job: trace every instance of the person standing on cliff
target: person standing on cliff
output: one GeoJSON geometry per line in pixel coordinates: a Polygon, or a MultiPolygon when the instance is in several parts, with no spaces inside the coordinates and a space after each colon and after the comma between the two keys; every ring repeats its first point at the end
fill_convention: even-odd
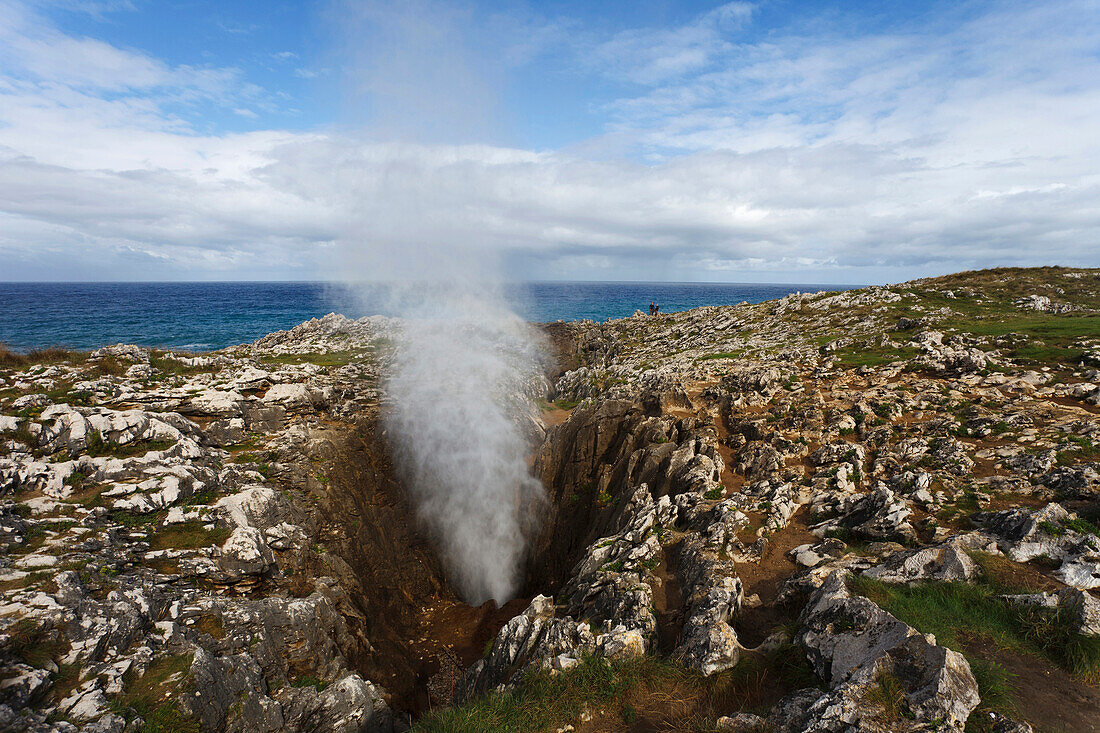
{"type": "Polygon", "coordinates": [[[655,303],[653,306],[653,315],[659,315],[659,303],[655,303]]]}
{"type": "Polygon", "coordinates": [[[653,302],[652,301],[649,305],[649,316],[653,316],[655,312],[655,306],[653,302]]]}

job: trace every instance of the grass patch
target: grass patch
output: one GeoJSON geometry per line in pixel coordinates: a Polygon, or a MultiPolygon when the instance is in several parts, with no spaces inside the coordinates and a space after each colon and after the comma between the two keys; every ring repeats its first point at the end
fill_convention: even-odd
{"type": "Polygon", "coordinates": [[[145,721],[142,729],[144,733],[199,733],[201,729],[200,721],[184,713],[173,697],[182,687],[181,683],[189,671],[192,660],[192,654],[156,658],[140,677],[129,672],[124,678],[125,689],[112,704],[116,712],[130,721],[139,716],[145,721]]]}
{"type": "Polygon", "coordinates": [[[39,440],[37,435],[31,432],[28,421],[22,421],[13,433],[9,433],[12,439],[25,445],[30,452],[35,452],[38,446],[39,440]]]}
{"type": "Polygon", "coordinates": [[[126,372],[128,367],[124,365],[112,356],[107,356],[94,360],[91,370],[96,376],[123,376],[126,372]]]}
{"type": "Polygon", "coordinates": [[[537,403],[542,411],[561,410],[572,410],[582,402],[582,400],[571,400],[559,399],[552,402],[540,398],[537,403]]]}
{"type": "Polygon", "coordinates": [[[205,633],[216,639],[223,639],[226,635],[221,617],[215,615],[210,614],[199,616],[191,627],[201,633],[205,633]]]}
{"type": "Polygon", "coordinates": [[[207,529],[201,520],[190,520],[159,529],[149,537],[150,548],[156,550],[169,549],[192,549],[222,544],[232,533],[230,529],[222,527],[207,529]]]}
{"type": "Polygon", "coordinates": [[[986,573],[986,579],[973,584],[957,583],[930,583],[907,586],[893,586],[860,576],[854,576],[848,584],[852,591],[871,599],[891,614],[922,632],[934,634],[940,643],[963,653],[974,643],[987,644],[1046,659],[1091,685],[1100,682],[1100,639],[1082,635],[1074,631],[1072,619],[1063,612],[1009,603],[998,598],[1000,594],[1027,593],[1032,589],[1005,586],[986,573]]]}
{"type": "Polygon", "coordinates": [[[1062,277],[1071,270],[1063,268],[999,268],[991,270],[968,272],[927,280],[897,290],[913,297],[898,314],[913,316],[946,308],[952,312],[948,317],[935,319],[936,330],[961,332],[983,337],[998,338],[1014,334],[1021,336],[1001,353],[1027,364],[1076,364],[1083,353],[1073,344],[1081,339],[1094,338],[1100,331],[1100,315],[1086,311],[1063,314],[1053,314],[1024,310],[1014,304],[1013,300],[1028,292],[1050,295],[1054,301],[1073,303],[1088,309],[1100,309],[1100,297],[1095,287],[1095,271],[1088,273],[1089,277],[1074,279],[1062,277]],[[943,292],[948,289],[956,290],[957,297],[949,298],[943,292]],[[1050,285],[1055,285],[1061,292],[1051,292],[1050,285]]]}
{"type": "Polygon", "coordinates": [[[1027,364],[1050,364],[1059,363],[1072,365],[1079,363],[1084,353],[1082,349],[1059,346],[1039,345],[1030,344],[1014,348],[1008,351],[1008,355],[1017,361],[1027,364]]]}
{"type": "Polygon", "coordinates": [[[1057,463],[1062,466],[1072,466],[1080,463],[1100,461],[1100,445],[1085,436],[1066,436],[1067,442],[1073,446],[1057,453],[1057,463]]]}
{"type": "Polygon", "coordinates": [[[83,362],[87,357],[86,353],[73,351],[60,347],[50,347],[30,350],[24,353],[14,351],[4,344],[0,343],[0,368],[21,369],[31,366],[42,364],[56,364],[68,362],[83,362]]]}
{"type": "Polygon", "coordinates": [[[32,667],[42,668],[50,662],[54,661],[69,650],[70,644],[62,635],[60,631],[38,623],[30,619],[21,619],[6,630],[9,651],[32,667]]]}
{"type": "Polygon", "coordinates": [[[57,664],[58,669],[52,680],[48,695],[52,701],[59,702],[67,697],[79,686],[82,667],[79,663],[67,664],[57,664]]]}
{"type": "Polygon", "coordinates": [[[169,352],[152,351],[150,355],[149,362],[152,367],[167,375],[178,375],[183,376],[204,373],[215,373],[220,369],[216,364],[194,365],[188,365],[171,356],[167,356],[169,352]]]}
{"type": "Polygon", "coordinates": [[[1085,338],[1095,338],[1100,331],[1100,315],[1060,314],[1050,314],[1028,315],[1017,312],[999,314],[991,313],[989,319],[965,324],[965,330],[976,335],[999,337],[1012,333],[1017,333],[1055,345],[1066,346],[1077,340],[1085,338]]]}
{"type": "Polygon", "coordinates": [[[289,354],[267,355],[260,357],[261,361],[268,364],[277,364],[294,365],[308,363],[323,367],[338,367],[347,365],[354,362],[372,361],[372,350],[357,349],[353,350],[333,351],[325,353],[295,353],[289,354]]]}
{"type": "Polygon", "coordinates": [[[112,522],[116,523],[129,528],[135,528],[145,530],[150,530],[167,516],[167,510],[162,510],[144,514],[132,512],[124,509],[112,511],[109,516],[112,522]]]}
{"type": "Polygon", "coordinates": [[[900,361],[908,361],[915,357],[918,353],[917,349],[905,346],[900,346],[891,348],[871,347],[855,347],[839,349],[834,354],[838,364],[846,368],[855,368],[863,366],[880,366],[900,361]]]}
{"type": "Polygon", "coordinates": [[[299,688],[306,687],[313,687],[319,691],[322,691],[329,686],[329,682],[308,675],[304,675],[290,681],[291,686],[299,688]]]}
{"type": "Polygon", "coordinates": [[[1091,522],[1083,518],[1078,518],[1065,521],[1063,524],[1067,528],[1083,534],[1091,534],[1100,536],[1100,529],[1091,522]]]}
{"type": "Polygon", "coordinates": [[[52,573],[45,571],[34,571],[20,578],[3,581],[0,581],[0,592],[4,592],[27,588],[37,583],[48,581],[52,580],[52,573]]]}
{"type": "Polygon", "coordinates": [[[582,710],[603,711],[605,716],[645,730],[712,731],[717,717],[741,710],[767,711],[777,700],[794,689],[820,685],[801,651],[789,646],[768,656],[748,655],[734,668],[708,678],[658,656],[619,661],[586,658],[575,668],[554,676],[542,671],[528,674],[522,685],[511,691],[491,693],[450,709],[428,713],[412,729],[422,733],[502,731],[524,732],[554,728],[575,720],[582,710]]]}
{"type": "Polygon", "coordinates": [[[888,723],[897,723],[904,719],[910,719],[914,717],[908,706],[905,691],[897,677],[893,674],[888,672],[880,672],[874,684],[868,692],[866,699],[870,702],[882,708],[882,721],[888,723]]]}
{"type": "MultiPolygon", "coordinates": [[[[239,464],[258,464],[265,467],[268,461],[278,461],[278,453],[274,451],[267,451],[262,457],[259,453],[252,451],[245,451],[234,455],[229,462],[239,464]]],[[[269,470],[269,466],[261,471],[269,470]]]]}
{"type": "Polygon", "coordinates": [[[167,440],[149,440],[123,444],[112,443],[104,440],[99,431],[92,430],[87,437],[85,453],[91,457],[100,457],[107,456],[123,458],[128,457],[141,456],[152,451],[165,450],[175,445],[175,441],[167,440]]]}
{"type": "Polygon", "coordinates": [[[998,338],[1013,334],[1024,336],[1026,340],[1006,350],[1006,354],[1017,360],[1031,364],[1077,364],[1083,352],[1072,345],[1082,339],[1094,338],[1100,331],[1100,316],[1076,314],[1029,314],[1021,312],[1010,304],[1003,308],[988,308],[970,318],[954,319],[939,325],[978,336],[998,338]]]}
{"type": "Polygon", "coordinates": [[[529,674],[517,689],[501,693],[491,693],[460,706],[428,714],[422,718],[412,730],[424,733],[448,733],[489,731],[523,733],[562,724],[575,719],[585,707],[608,705],[641,683],[644,678],[683,674],[670,665],[662,665],[649,658],[624,662],[613,662],[588,658],[572,670],[555,675],[542,672],[529,674]]]}
{"type": "Polygon", "coordinates": [[[247,439],[238,443],[223,446],[224,450],[234,454],[244,451],[250,451],[260,446],[262,441],[261,436],[252,433],[247,439]]]}
{"type": "Polygon", "coordinates": [[[718,352],[701,356],[696,359],[697,362],[713,360],[734,359],[740,358],[744,352],[742,351],[731,351],[727,352],[718,352]]]}

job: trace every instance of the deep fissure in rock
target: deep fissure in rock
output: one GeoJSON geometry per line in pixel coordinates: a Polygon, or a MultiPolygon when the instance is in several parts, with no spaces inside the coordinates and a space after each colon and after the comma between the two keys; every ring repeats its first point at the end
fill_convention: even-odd
{"type": "MultiPolygon", "coordinates": [[[[501,627],[539,594],[556,598],[593,541],[619,530],[627,494],[644,482],[655,498],[688,490],[679,467],[697,454],[715,453],[715,426],[694,416],[691,402],[683,392],[666,392],[638,400],[608,400],[563,414],[563,422],[547,428],[545,440],[534,450],[532,471],[545,487],[548,500],[545,519],[529,547],[521,595],[499,608],[491,601],[477,608],[465,604],[447,579],[432,543],[421,532],[401,481],[395,471],[384,432],[376,417],[362,422],[351,435],[333,436],[333,483],[323,507],[337,534],[330,546],[344,561],[355,604],[349,624],[370,641],[368,651],[350,660],[364,676],[381,684],[390,694],[393,708],[413,715],[448,703],[467,669],[481,658],[501,627]]],[[[674,543],[661,549],[655,571],[656,649],[668,653],[679,644],[683,620],[683,592],[678,574],[679,545],[674,543]]],[[[587,346],[573,342],[569,331],[548,328],[549,337],[559,356],[559,371],[575,366],[573,354],[587,346]]]]}
{"type": "MultiPolygon", "coordinates": [[[[466,669],[478,659],[504,623],[522,611],[535,594],[555,596],[590,542],[613,529],[618,520],[614,507],[624,486],[641,476],[653,481],[658,491],[668,491],[667,470],[672,450],[676,447],[638,404],[612,401],[581,417],[553,428],[535,456],[534,470],[549,492],[547,519],[530,547],[522,595],[498,608],[492,601],[475,608],[465,604],[448,581],[431,542],[422,533],[391,461],[384,433],[376,420],[363,421],[351,435],[331,435],[328,445],[332,483],[320,506],[331,527],[328,549],[340,558],[352,606],[344,612],[351,627],[363,638],[348,659],[363,676],[379,683],[391,694],[394,709],[413,714],[450,702],[450,694],[466,669]],[[647,444],[651,449],[644,464],[632,465],[630,455],[647,444]],[[615,499],[602,502],[601,494],[615,499]]],[[[661,595],[662,629],[678,634],[679,592],[674,566],[664,563],[662,567],[671,588],[661,595]]]]}

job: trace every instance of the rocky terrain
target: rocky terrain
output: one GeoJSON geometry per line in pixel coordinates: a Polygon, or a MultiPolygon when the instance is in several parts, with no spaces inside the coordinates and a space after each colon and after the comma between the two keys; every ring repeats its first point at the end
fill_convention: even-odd
{"type": "Polygon", "coordinates": [[[550,497],[544,522],[532,542],[523,596],[501,606],[469,607],[456,596],[412,517],[379,423],[399,321],[330,315],[242,346],[199,356],[115,345],[86,355],[53,350],[0,358],[0,729],[45,731],[390,731],[394,730],[705,731],[1100,731],[1100,270],[1044,268],[985,271],[837,293],[797,294],[775,301],[609,321],[545,324],[541,333],[557,359],[530,433],[533,469],[550,497]]]}

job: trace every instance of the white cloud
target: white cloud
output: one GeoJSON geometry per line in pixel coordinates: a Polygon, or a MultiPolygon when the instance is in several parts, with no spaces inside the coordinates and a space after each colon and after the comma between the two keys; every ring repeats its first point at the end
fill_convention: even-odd
{"type": "MultiPolygon", "coordinates": [[[[174,277],[316,276],[346,265],[333,259],[333,242],[367,243],[371,264],[390,274],[404,265],[414,276],[425,268],[415,257],[423,241],[446,241],[458,252],[500,252],[528,277],[673,277],[830,279],[847,282],[1007,263],[1100,264],[1100,74],[1098,22],[1085,4],[1067,3],[1000,9],[939,27],[851,37],[774,35],[754,46],[734,38],[752,13],[738,5],[670,31],[639,31],[596,42],[589,49],[617,60],[606,72],[641,85],[638,96],[615,101],[608,141],[588,141],[588,149],[627,142],[635,157],[593,159],[571,151],[534,151],[498,146],[397,143],[349,133],[268,131],[229,135],[201,135],[171,110],[181,100],[214,94],[239,114],[255,108],[234,70],[171,67],[153,57],[45,28],[8,34],[0,74],[0,258],[11,277],[57,276],[174,277]]],[[[429,79],[428,87],[467,77],[467,68],[429,79]]]]}
{"type": "Polygon", "coordinates": [[[619,32],[606,41],[597,44],[592,53],[593,65],[604,72],[641,84],[650,84],[678,77],[706,67],[720,55],[729,52],[733,47],[730,37],[750,19],[754,8],[752,4],[743,2],[730,2],[700,16],[689,24],[673,29],[641,29],[619,32]]]}
{"type": "Polygon", "coordinates": [[[131,0],[39,0],[38,5],[55,7],[72,12],[79,12],[99,18],[103,17],[110,13],[136,10],[135,6],[131,0]]]}

